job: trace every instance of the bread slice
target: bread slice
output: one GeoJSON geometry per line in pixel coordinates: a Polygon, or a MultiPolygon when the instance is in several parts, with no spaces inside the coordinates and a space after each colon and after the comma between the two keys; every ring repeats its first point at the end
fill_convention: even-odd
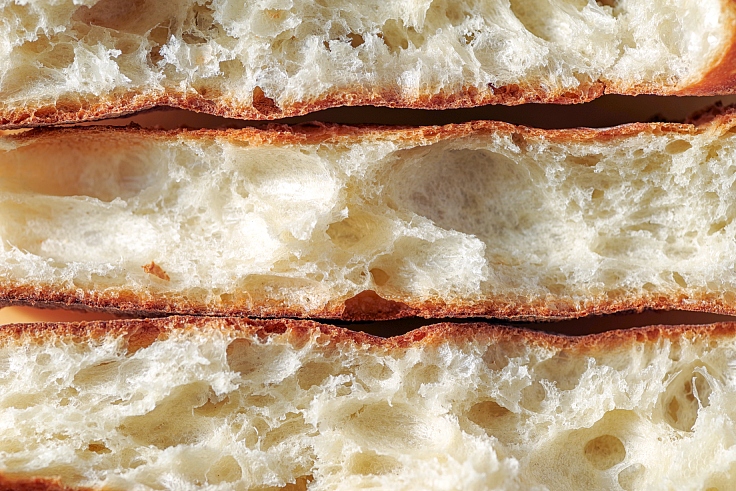
{"type": "Polygon", "coordinates": [[[736,85],[732,67],[736,58],[736,8],[731,0],[588,0],[386,1],[305,0],[260,2],[117,0],[39,0],[31,2],[7,1],[0,9],[0,96],[0,125],[15,126],[52,124],[102,118],[163,104],[241,119],[269,119],[292,116],[339,105],[370,105],[435,109],[495,103],[554,102],[566,103],[588,101],[604,93],[625,94],[700,95],[734,93],[736,85]]]}
{"type": "Polygon", "coordinates": [[[491,122],[416,128],[316,126],[275,126],[267,130],[173,131],[101,128],[32,131],[0,138],[0,303],[59,303],[124,310],[250,316],[374,319],[416,315],[428,317],[488,316],[511,318],[557,318],[647,308],[736,313],[736,113],[729,109],[698,124],[635,124],[610,129],[538,130],[491,122]]]}
{"type": "Polygon", "coordinates": [[[159,320],[5,326],[0,329],[0,470],[8,488],[23,489],[20,484],[35,479],[56,479],[61,486],[115,489],[247,489],[320,490],[345,489],[490,490],[494,489],[727,490],[736,486],[734,471],[736,324],[645,328],[574,338],[483,324],[438,324],[387,340],[306,321],[203,318],[171,318],[159,320]]]}

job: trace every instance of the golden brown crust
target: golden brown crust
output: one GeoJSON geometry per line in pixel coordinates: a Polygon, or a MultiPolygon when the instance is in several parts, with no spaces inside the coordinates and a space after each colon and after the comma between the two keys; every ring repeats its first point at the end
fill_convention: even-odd
{"type": "MultiPolygon", "coordinates": [[[[683,296],[621,294],[615,298],[589,298],[582,302],[564,298],[546,299],[527,299],[523,301],[507,301],[497,299],[450,303],[434,300],[419,302],[384,299],[378,300],[371,294],[368,304],[356,307],[353,298],[337,302],[320,309],[307,310],[294,306],[287,306],[262,300],[256,305],[233,305],[211,307],[181,298],[155,298],[131,291],[110,293],[98,291],[63,290],[37,286],[10,288],[0,284],[0,306],[23,305],[88,309],[148,317],[172,314],[274,318],[286,317],[324,319],[339,319],[353,321],[376,321],[412,317],[435,318],[466,318],[481,317],[523,321],[548,321],[625,312],[641,312],[645,310],[678,310],[729,315],[736,315],[736,292],[713,292],[696,296],[683,296]]],[[[367,297],[364,291],[357,296],[367,297]]]]}
{"type": "MultiPolygon", "coordinates": [[[[0,283],[0,305],[58,305],[127,312],[146,316],[169,314],[268,317],[288,317],[357,320],[384,320],[415,316],[429,318],[458,317],[488,317],[518,320],[549,320],[645,309],[671,310],[675,309],[736,315],[736,292],[707,292],[692,296],[622,292],[583,299],[563,298],[482,298],[471,301],[447,303],[434,299],[418,302],[413,299],[394,296],[384,298],[374,292],[363,292],[352,298],[337,299],[323,308],[310,310],[265,299],[235,298],[228,304],[212,306],[203,305],[183,296],[170,295],[154,297],[144,292],[125,290],[86,291],[75,288],[60,289],[41,284],[0,283]]],[[[643,133],[692,135],[704,132],[726,132],[736,126],[736,107],[715,109],[692,124],[664,123],[638,123],[603,129],[585,129],[545,130],[516,126],[502,122],[482,121],[442,126],[414,127],[350,126],[311,124],[294,126],[271,125],[265,129],[248,128],[236,130],[180,130],[164,131],[137,128],[99,127],[57,129],[39,129],[5,137],[20,145],[32,143],[50,143],[56,147],[67,143],[77,146],[81,140],[111,145],[155,139],[225,139],[235,143],[242,142],[251,145],[274,144],[348,143],[352,141],[391,140],[417,145],[423,145],[447,139],[494,133],[510,134],[520,138],[539,138],[549,142],[594,141],[601,142],[643,133]]]]}
{"type": "Polygon", "coordinates": [[[269,106],[269,110],[264,111],[264,105],[255,100],[253,105],[245,105],[224,98],[214,99],[206,98],[195,92],[186,94],[176,93],[123,94],[116,98],[111,97],[72,103],[59,102],[55,105],[30,108],[0,110],[0,129],[44,126],[92,121],[125,115],[161,106],[174,107],[229,118],[248,120],[271,120],[299,116],[326,109],[342,106],[373,106],[435,110],[473,107],[490,104],[516,105],[527,103],[547,103],[568,104],[588,102],[604,94],[603,83],[598,83],[588,87],[583,87],[575,92],[552,93],[530,88],[522,88],[518,86],[490,87],[483,94],[474,88],[465,88],[455,93],[426,95],[411,100],[392,91],[376,93],[357,87],[334,93],[318,100],[297,102],[287,107],[269,106]]]}
{"type": "Polygon", "coordinates": [[[270,124],[261,128],[221,129],[191,129],[185,128],[170,130],[146,129],[134,125],[126,127],[95,126],[66,128],[41,128],[6,136],[7,140],[22,143],[42,143],[46,140],[59,144],[65,140],[76,146],[81,138],[99,143],[102,134],[110,147],[117,140],[130,141],[131,138],[168,140],[176,138],[201,139],[225,139],[235,143],[240,142],[252,145],[278,145],[332,143],[348,143],[356,141],[400,141],[415,145],[424,145],[448,139],[489,134],[515,134],[527,138],[539,138],[551,142],[591,141],[604,142],[643,133],[657,134],[695,134],[720,128],[726,131],[736,124],[736,105],[718,109],[718,115],[708,119],[687,123],[633,123],[607,128],[537,129],[496,121],[472,121],[466,123],[415,127],[371,125],[344,125],[324,123],[311,123],[296,125],[270,124]]]}
{"type": "Polygon", "coordinates": [[[691,96],[724,95],[736,93],[736,0],[726,0],[720,21],[729,26],[730,38],[725,44],[725,48],[718,59],[713,63],[709,70],[704,72],[700,80],[678,91],[674,95],[691,96]]]}
{"type": "Polygon", "coordinates": [[[62,484],[59,478],[49,479],[51,478],[25,477],[0,474],[0,491],[91,491],[90,488],[78,487],[69,487],[62,484]]]}
{"type": "Polygon", "coordinates": [[[736,36],[731,40],[725,53],[707,74],[693,86],[678,88],[654,84],[625,85],[599,81],[584,84],[573,90],[544,90],[537,86],[508,85],[499,87],[489,86],[483,90],[473,87],[464,87],[455,92],[442,92],[435,94],[421,94],[416,98],[410,98],[391,90],[369,90],[361,86],[348,87],[312,101],[297,101],[285,107],[278,107],[269,98],[256,98],[252,104],[244,104],[222,96],[210,98],[195,91],[185,93],[173,90],[137,93],[131,92],[84,99],[61,100],[52,105],[17,108],[0,108],[0,129],[22,128],[85,122],[126,115],[160,106],[167,106],[229,118],[248,120],[270,120],[299,116],[339,106],[366,106],[434,110],[468,108],[491,104],[516,105],[531,103],[577,104],[591,101],[605,94],[634,95],[722,95],[736,92],[733,82],[733,62],[736,55],[736,36]]]}
{"type": "Polygon", "coordinates": [[[0,326],[0,342],[40,342],[61,338],[84,343],[90,340],[112,336],[125,338],[129,349],[141,349],[133,341],[143,334],[152,342],[165,338],[175,331],[187,331],[205,335],[208,331],[219,330],[241,337],[256,337],[262,340],[272,336],[285,336],[288,341],[298,346],[305,340],[317,335],[321,336],[320,344],[338,345],[347,343],[366,349],[406,349],[412,347],[436,346],[447,343],[459,346],[469,343],[494,344],[507,342],[556,350],[566,350],[579,353],[625,349],[636,344],[647,344],[665,340],[676,342],[701,338],[714,342],[724,338],[733,339],[736,334],[736,323],[732,322],[702,325],[652,326],[611,331],[583,336],[570,336],[520,328],[486,323],[440,323],[422,327],[399,336],[384,338],[348,329],[305,320],[283,319],[263,320],[227,317],[223,318],[179,316],[165,318],[64,323],[13,324],[0,326]]]}

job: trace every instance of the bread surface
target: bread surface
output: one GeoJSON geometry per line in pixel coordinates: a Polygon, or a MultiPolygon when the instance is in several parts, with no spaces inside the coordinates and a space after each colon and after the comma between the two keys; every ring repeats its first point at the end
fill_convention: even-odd
{"type": "Polygon", "coordinates": [[[626,94],[696,95],[733,93],[736,52],[736,8],[731,0],[600,0],[424,1],[271,0],[255,3],[228,1],[83,0],[33,1],[4,0],[0,5],[0,84],[0,124],[6,127],[51,124],[103,118],[164,104],[236,118],[269,119],[292,116],[339,105],[371,105],[435,109],[495,103],[514,104],[529,102],[584,102],[605,93],[626,94]]]}
{"type": "Polygon", "coordinates": [[[735,324],[643,328],[575,338],[483,324],[438,324],[388,340],[307,321],[206,318],[173,318],[156,320],[7,326],[0,329],[0,470],[11,487],[46,478],[60,486],[117,489],[479,489],[727,490],[736,484],[733,472],[735,412],[733,367],[736,362],[736,328],[735,324]]]}
{"type": "Polygon", "coordinates": [[[556,318],[648,308],[736,313],[736,187],[736,138],[733,109],[706,114],[698,124],[637,124],[599,130],[584,129],[544,131],[490,122],[419,128],[313,126],[274,126],[267,130],[177,131],[99,128],[32,131],[0,139],[0,297],[4,303],[61,303],[132,311],[370,319],[418,315],[428,317],[488,316],[512,318],[556,318]]]}

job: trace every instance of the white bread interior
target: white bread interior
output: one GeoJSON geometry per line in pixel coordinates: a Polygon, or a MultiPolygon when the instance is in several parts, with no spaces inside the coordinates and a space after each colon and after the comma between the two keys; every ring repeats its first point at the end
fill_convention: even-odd
{"type": "Polygon", "coordinates": [[[643,307],[736,311],[736,135],[729,115],[704,125],[648,124],[601,130],[540,131],[492,122],[411,129],[328,127],[230,131],[162,132],[127,129],[54,130],[7,136],[0,140],[0,292],[3,300],[62,300],[94,306],[126,306],[183,312],[238,313],[274,316],[342,316],[348,299],[369,290],[399,305],[385,317],[408,315],[570,316],[643,307]]]}
{"type": "MultiPolygon", "coordinates": [[[[128,110],[160,102],[188,106],[187,101],[210,101],[187,107],[255,118],[269,118],[352,102],[425,107],[450,106],[466,96],[481,101],[497,87],[511,93],[521,88],[553,98],[581,98],[596,82],[612,93],[674,93],[700,81],[718,63],[732,42],[734,9],[728,0],[549,0],[431,1],[267,0],[259,2],[184,0],[42,0],[30,2],[4,0],[0,9],[0,113],[15,113],[16,123],[32,119],[54,121],[53,111],[60,110],[67,118],[104,117],[104,108],[85,113],[95,101],[120,109],[120,99],[128,102],[128,110]]],[[[509,93],[508,103],[524,102],[509,93]]]]}
{"type": "Polygon", "coordinates": [[[429,327],[389,341],[306,322],[274,321],[253,326],[247,320],[199,319],[113,322],[99,326],[29,325],[0,330],[0,472],[13,478],[60,477],[63,485],[110,489],[249,490],[415,489],[420,490],[564,490],[577,489],[638,490],[729,490],[736,486],[736,378],[736,337],[733,325],[640,329],[575,339],[483,325],[429,327]]]}

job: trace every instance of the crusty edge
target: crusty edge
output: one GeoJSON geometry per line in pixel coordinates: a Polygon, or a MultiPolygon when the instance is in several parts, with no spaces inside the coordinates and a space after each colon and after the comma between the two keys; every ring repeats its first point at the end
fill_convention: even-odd
{"type": "Polygon", "coordinates": [[[509,342],[555,350],[565,350],[571,353],[585,353],[627,348],[639,344],[646,344],[664,340],[675,342],[704,338],[713,341],[736,338],[736,321],[701,325],[659,325],[610,331],[582,336],[555,334],[523,328],[485,323],[441,323],[425,326],[398,336],[384,338],[349,329],[306,320],[282,319],[261,320],[236,317],[207,317],[173,316],[154,319],[125,319],[105,321],[55,323],[11,324],[0,326],[0,343],[41,343],[60,338],[81,343],[112,336],[125,338],[129,350],[136,350],[168,337],[172,332],[183,331],[205,336],[212,331],[221,331],[237,337],[250,337],[264,340],[274,336],[284,337],[287,342],[302,345],[305,340],[319,336],[321,346],[348,344],[360,349],[375,350],[402,350],[415,347],[434,347],[446,344],[459,346],[469,343],[494,344],[509,342]]]}
{"type": "Polygon", "coordinates": [[[514,301],[490,299],[471,302],[446,302],[439,300],[428,300],[420,302],[405,301],[383,298],[369,290],[344,301],[337,300],[320,309],[304,309],[262,299],[257,305],[245,306],[238,304],[223,306],[207,306],[181,298],[152,298],[142,292],[117,292],[64,290],[39,286],[26,286],[12,289],[0,284],[0,306],[28,306],[46,308],[67,308],[108,312],[126,316],[159,317],[167,315],[230,316],[266,318],[293,318],[338,319],[349,321],[378,321],[411,317],[434,318],[492,318],[516,321],[550,321],[624,312],[642,312],[646,310],[677,310],[729,315],[736,315],[736,299],[733,294],[715,292],[689,296],[683,294],[663,295],[620,295],[614,298],[592,298],[582,302],[561,298],[539,298],[514,301]]]}
{"type": "Polygon", "coordinates": [[[37,128],[33,130],[2,136],[6,141],[20,144],[41,143],[45,140],[56,141],[66,140],[73,144],[81,137],[99,142],[101,135],[108,139],[136,137],[142,139],[156,140],[191,139],[222,139],[236,143],[240,142],[252,145],[287,145],[381,141],[395,141],[417,146],[429,144],[444,140],[489,134],[506,134],[520,137],[539,138],[549,142],[564,143],[587,141],[605,142],[643,133],[692,135],[710,131],[727,131],[736,125],[736,105],[726,107],[716,106],[712,108],[712,116],[684,123],[633,123],[604,128],[541,129],[510,124],[505,122],[484,120],[434,126],[345,125],[315,122],[295,125],[269,124],[260,128],[249,127],[238,129],[192,129],[184,128],[168,130],[150,129],[137,126],[94,126],[63,128],[37,128]]]}
{"type": "MultiPolygon", "coordinates": [[[[298,101],[283,107],[278,107],[274,104],[244,104],[220,95],[213,97],[204,96],[195,91],[183,92],[174,90],[136,93],[132,92],[90,99],[60,100],[51,105],[25,106],[21,108],[0,110],[0,129],[7,129],[79,123],[121,116],[161,106],[173,107],[228,118],[247,120],[270,120],[300,116],[314,112],[340,106],[369,106],[434,110],[468,108],[490,104],[513,105],[528,103],[545,103],[568,104],[588,102],[604,94],[605,86],[601,81],[572,91],[550,92],[536,88],[511,85],[496,88],[491,86],[482,92],[474,87],[466,87],[452,93],[422,94],[415,98],[410,98],[393,90],[373,91],[361,86],[346,87],[311,101],[298,101]]],[[[670,94],[672,90],[653,87],[652,91],[643,93],[670,94]]]]}
{"type": "Polygon", "coordinates": [[[724,10],[721,15],[721,21],[725,24],[730,35],[719,58],[712,63],[708,71],[704,71],[702,78],[696,82],[675,92],[674,95],[691,96],[727,95],[736,93],[736,0],[723,0],[724,10]]]}
{"type": "Polygon", "coordinates": [[[605,94],[632,95],[720,95],[734,92],[736,88],[719,85],[720,89],[710,89],[700,81],[702,87],[695,91],[658,86],[653,84],[641,84],[631,87],[619,86],[601,81],[563,92],[550,92],[536,88],[513,85],[498,87],[489,86],[484,92],[474,87],[466,87],[454,93],[423,94],[416,98],[409,98],[391,91],[377,93],[367,92],[361,87],[353,87],[325,96],[319,100],[296,102],[284,107],[270,105],[266,108],[244,104],[225,98],[207,98],[196,92],[188,93],[163,93],[123,94],[118,97],[86,102],[72,103],[60,101],[53,105],[33,107],[27,105],[21,109],[7,109],[0,112],[0,129],[13,129],[79,123],[123,116],[158,107],[171,107],[233,119],[261,121],[301,116],[330,108],[366,106],[409,109],[438,110],[470,108],[486,105],[516,105],[532,103],[561,104],[576,104],[589,102],[605,94]]]}
{"type": "Polygon", "coordinates": [[[412,109],[437,110],[469,108],[492,104],[505,105],[517,105],[530,103],[575,104],[589,102],[605,94],[632,95],[722,95],[736,93],[734,61],[736,57],[736,34],[728,43],[725,52],[707,73],[694,84],[684,87],[645,83],[626,85],[603,81],[585,83],[575,89],[559,90],[545,90],[538,86],[512,84],[499,87],[489,85],[483,89],[464,87],[453,92],[423,93],[416,97],[409,97],[394,90],[372,90],[359,85],[341,88],[314,100],[297,101],[279,108],[272,100],[267,104],[245,104],[221,95],[207,96],[193,90],[186,92],[169,89],[165,91],[129,92],[95,98],[60,100],[52,104],[35,106],[28,104],[21,108],[6,108],[0,111],[0,129],[23,128],[86,122],[122,116],[157,107],[165,106],[242,120],[272,120],[303,115],[339,106],[369,106],[412,109]]]}
{"type": "Polygon", "coordinates": [[[89,488],[81,487],[69,487],[62,484],[61,479],[57,478],[23,477],[0,473],[0,491],[93,491],[89,488]]]}

